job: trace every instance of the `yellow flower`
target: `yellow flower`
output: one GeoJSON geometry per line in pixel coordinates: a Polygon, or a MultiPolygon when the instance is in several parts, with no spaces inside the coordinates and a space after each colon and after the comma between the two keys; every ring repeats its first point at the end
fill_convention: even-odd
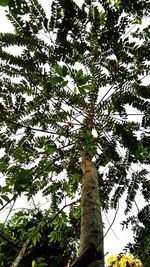
{"type": "Polygon", "coordinates": [[[126,267],[126,259],[122,258],[119,260],[119,263],[120,267],[126,267]]]}
{"type": "Polygon", "coordinates": [[[116,261],[113,265],[113,267],[120,267],[120,265],[118,261],[116,261]]]}
{"type": "Polygon", "coordinates": [[[132,262],[132,257],[128,255],[126,256],[127,255],[123,256],[122,256],[119,261],[119,263],[120,265],[118,266],[122,267],[126,267],[126,265],[127,261],[130,265],[132,262]]]}
{"type": "Polygon", "coordinates": [[[132,267],[141,267],[143,266],[142,262],[138,259],[133,259],[132,256],[128,255],[125,255],[121,257],[122,258],[115,256],[110,256],[107,261],[108,267],[126,267],[126,263],[128,262],[129,266],[132,267]]]}
{"type": "MultiPolygon", "coordinates": [[[[117,256],[110,256],[107,261],[108,266],[113,266],[113,263],[117,261],[117,256]]],[[[117,267],[116,265],[115,267],[117,267]]]]}
{"type": "Polygon", "coordinates": [[[130,255],[126,255],[124,256],[123,256],[126,260],[127,261],[128,261],[130,265],[132,262],[132,257],[130,255]]]}
{"type": "Polygon", "coordinates": [[[142,267],[142,262],[138,259],[133,259],[133,261],[132,262],[134,267],[142,267]]]}

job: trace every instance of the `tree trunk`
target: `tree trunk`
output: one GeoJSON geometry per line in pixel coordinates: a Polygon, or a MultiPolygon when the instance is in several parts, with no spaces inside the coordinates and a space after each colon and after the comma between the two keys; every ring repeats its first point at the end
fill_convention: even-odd
{"type": "MultiPolygon", "coordinates": [[[[86,152],[84,152],[82,158],[81,164],[81,168],[83,173],[82,190],[81,199],[81,221],[80,244],[80,255],[84,249],[89,245],[93,244],[95,247],[97,251],[101,253],[101,255],[104,255],[103,248],[103,225],[101,213],[100,202],[99,190],[98,183],[97,171],[95,166],[92,162],[90,155],[86,152]]],[[[104,267],[104,258],[101,260],[96,260],[87,266],[89,267],[104,267]]]]}
{"type": "Polygon", "coordinates": [[[25,253],[30,241],[31,237],[29,237],[23,244],[23,245],[17,257],[11,266],[12,267],[17,267],[22,259],[25,253]]]}

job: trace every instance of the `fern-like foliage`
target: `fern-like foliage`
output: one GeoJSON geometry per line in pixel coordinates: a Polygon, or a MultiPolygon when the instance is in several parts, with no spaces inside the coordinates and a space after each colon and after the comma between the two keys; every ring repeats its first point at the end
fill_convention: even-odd
{"type": "Polygon", "coordinates": [[[3,192],[20,194],[25,191],[29,198],[41,190],[45,196],[51,195],[54,210],[58,208],[57,203],[61,203],[62,199],[66,196],[73,198],[77,191],[80,192],[81,176],[80,163],[83,147],[87,147],[99,172],[102,173],[104,167],[108,167],[108,173],[100,174],[99,184],[102,189],[101,198],[104,208],[116,207],[119,199],[125,191],[128,193],[126,201],[127,205],[126,211],[130,210],[135,199],[135,195],[142,184],[142,191],[146,201],[148,197],[148,186],[143,187],[147,176],[146,171],[140,171],[129,176],[130,167],[135,163],[139,164],[149,162],[149,153],[148,136],[139,133],[142,127],[149,128],[150,118],[149,86],[144,85],[142,79],[149,74],[148,57],[149,46],[148,39],[148,27],[145,27],[142,34],[139,23],[148,12],[148,1],[126,1],[122,1],[120,5],[110,4],[106,1],[92,1],[86,0],[80,8],[73,0],[65,1],[56,0],[52,1],[50,18],[37,0],[26,1],[10,0],[9,11],[6,15],[14,27],[14,33],[0,34],[0,56],[1,62],[0,69],[1,73],[0,90],[1,112],[0,116],[1,134],[0,140],[1,148],[5,149],[4,154],[0,160],[0,171],[7,177],[3,192]],[[128,116],[128,106],[143,114],[142,121],[138,123],[132,122],[128,116]],[[137,24],[136,29],[130,32],[129,28],[130,24],[137,24]],[[13,54],[14,47],[18,49],[18,53],[13,54]],[[90,122],[92,131],[88,130],[90,122]],[[137,39],[143,40],[137,44],[137,39]],[[62,178],[64,171],[66,178],[62,178]]]}

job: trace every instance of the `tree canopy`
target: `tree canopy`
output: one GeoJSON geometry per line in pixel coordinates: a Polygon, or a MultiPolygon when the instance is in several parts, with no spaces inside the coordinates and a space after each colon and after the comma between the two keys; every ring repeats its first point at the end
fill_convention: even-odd
{"type": "MultiPolygon", "coordinates": [[[[85,0],[81,7],[71,0],[55,0],[51,3],[51,14],[47,17],[46,12],[37,0],[11,0],[7,1],[10,8],[6,15],[14,27],[14,33],[0,34],[0,54],[1,62],[0,69],[1,73],[0,88],[0,124],[1,128],[0,141],[0,146],[2,153],[0,160],[0,171],[5,178],[5,182],[1,187],[0,204],[2,209],[23,194],[27,196],[29,200],[39,192],[45,197],[50,196],[51,215],[58,214],[61,202],[69,199],[80,198],[83,170],[80,163],[84,150],[88,153],[98,173],[98,181],[101,209],[108,211],[111,207],[117,210],[120,197],[125,193],[126,199],[125,213],[127,214],[131,211],[137,193],[140,192],[148,205],[150,183],[146,166],[150,163],[149,137],[150,113],[150,86],[144,82],[149,73],[149,26],[142,24],[149,17],[149,1],[97,1],[85,0]],[[130,119],[130,111],[141,118],[138,123],[130,119]]],[[[41,235],[39,230],[39,239],[42,243],[41,235]]]]}

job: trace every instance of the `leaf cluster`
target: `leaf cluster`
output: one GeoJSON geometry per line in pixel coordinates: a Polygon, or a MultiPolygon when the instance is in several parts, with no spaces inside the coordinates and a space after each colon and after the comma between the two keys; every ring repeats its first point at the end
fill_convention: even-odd
{"type": "MultiPolygon", "coordinates": [[[[50,211],[44,211],[38,210],[20,211],[15,213],[13,217],[9,220],[5,226],[1,225],[0,233],[1,248],[0,261],[1,266],[10,266],[13,262],[22,246],[22,244],[27,237],[31,236],[31,240],[30,245],[27,249],[26,253],[19,266],[31,266],[32,259],[39,263],[39,259],[43,259],[42,262],[49,265],[56,266],[60,265],[65,267],[70,257],[73,260],[76,255],[76,248],[74,239],[77,241],[79,237],[74,228],[76,224],[71,224],[72,220],[68,223],[67,215],[63,212],[57,216],[53,223],[49,223],[55,214],[50,215],[50,211]],[[3,231],[4,238],[1,234],[3,231]],[[4,237],[6,236],[6,240],[4,237]]],[[[72,212],[73,217],[74,212],[72,212]]]]}

